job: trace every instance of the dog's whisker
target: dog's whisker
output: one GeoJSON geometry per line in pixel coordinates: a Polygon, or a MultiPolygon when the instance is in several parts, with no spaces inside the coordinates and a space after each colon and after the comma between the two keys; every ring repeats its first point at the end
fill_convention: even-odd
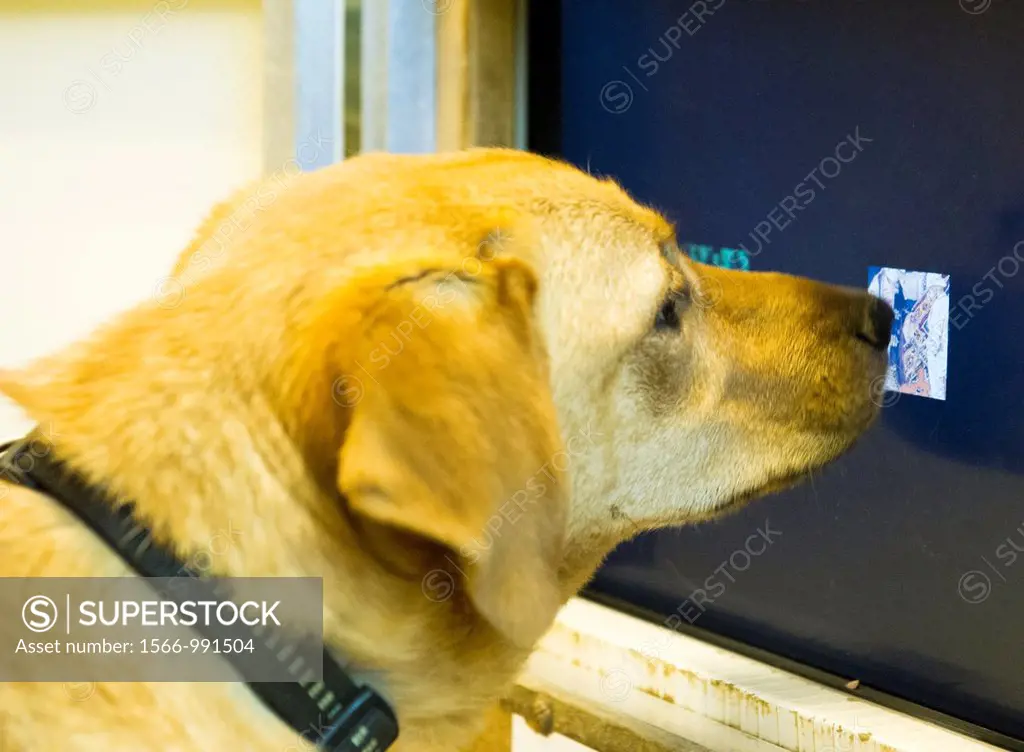
{"type": "Polygon", "coordinates": [[[624,516],[629,523],[633,526],[635,533],[639,535],[644,530],[628,515],[624,514],[624,516]]]}
{"type": "Polygon", "coordinates": [[[685,583],[686,579],[682,573],[681,573],[676,565],[673,560],[666,556],[664,557],[664,561],[672,570],[679,580],[685,583]]]}
{"type": "Polygon", "coordinates": [[[822,508],[819,495],[814,480],[814,470],[812,469],[808,471],[808,477],[812,493],[812,497],[814,498],[817,509],[820,511],[822,508]]]}

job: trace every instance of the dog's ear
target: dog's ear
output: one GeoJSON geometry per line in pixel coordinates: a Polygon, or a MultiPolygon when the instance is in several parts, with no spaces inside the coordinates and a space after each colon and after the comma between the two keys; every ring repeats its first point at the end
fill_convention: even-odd
{"type": "Polygon", "coordinates": [[[549,385],[546,353],[534,320],[535,274],[524,262],[499,257],[490,261],[476,259],[460,268],[422,268],[394,279],[364,313],[343,374],[353,404],[339,459],[338,484],[352,512],[377,524],[425,538],[449,549],[449,561],[456,564],[467,596],[478,613],[515,643],[531,646],[548,628],[563,600],[557,572],[562,556],[567,510],[567,486],[556,464],[562,445],[549,385]]]}

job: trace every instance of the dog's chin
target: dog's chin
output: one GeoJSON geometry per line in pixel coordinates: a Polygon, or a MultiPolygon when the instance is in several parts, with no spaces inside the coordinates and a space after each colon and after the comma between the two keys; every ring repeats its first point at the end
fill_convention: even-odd
{"type": "Polygon", "coordinates": [[[767,482],[754,488],[737,493],[720,506],[712,509],[698,521],[715,521],[732,516],[750,503],[758,499],[785,491],[798,485],[811,475],[814,471],[826,463],[821,463],[820,465],[809,467],[803,470],[774,478],[767,482]]]}
{"type": "Polygon", "coordinates": [[[830,436],[822,445],[836,447],[822,456],[809,459],[806,465],[801,468],[769,476],[767,480],[748,489],[737,492],[722,504],[710,510],[697,521],[713,521],[731,516],[756,499],[767,497],[798,486],[815,472],[834,461],[849,451],[857,442],[864,431],[875,419],[878,412],[874,412],[863,426],[847,434],[830,436]]]}

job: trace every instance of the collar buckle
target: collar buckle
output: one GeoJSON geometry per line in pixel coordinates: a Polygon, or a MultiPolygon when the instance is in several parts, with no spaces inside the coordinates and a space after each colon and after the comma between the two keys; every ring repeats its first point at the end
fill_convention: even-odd
{"type": "Polygon", "coordinates": [[[394,744],[398,736],[398,723],[390,706],[371,689],[364,687],[360,692],[343,710],[336,720],[327,727],[318,741],[318,748],[332,752],[382,752],[394,744]]]}

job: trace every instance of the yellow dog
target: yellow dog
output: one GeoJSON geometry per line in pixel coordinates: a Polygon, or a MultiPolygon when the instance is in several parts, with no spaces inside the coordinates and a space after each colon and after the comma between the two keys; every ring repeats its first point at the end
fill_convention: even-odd
{"type": "MultiPolygon", "coordinates": [[[[329,648],[394,706],[402,727],[396,751],[454,750],[473,741],[484,716],[521,667],[532,645],[615,545],[644,529],[701,521],[795,481],[845,451],[877,414],[872,389],[882,371],[893,313],[868,294],[783,275],[725,271],[692,263],[680,254],[673,225],[613,184],[549,159],[505,149],[427,156],[366,155],[283,184],[253,185],[213,212],[174,272],[175,300],[155,300],[126,312],[89,338],[17,372],[0,372],[0,389],[38,422],[54,455],[114,497],[129,498],[160,543],[186,557],[229,529],[237,531],[213,565],[223,575],[323,577],[324,633],[329,648]]],[[[0,688],[12,749],[195,750],[233,749],[279,751],[301,748],[297,735],[240,684],[97,684],[81,702],[58,684],[9,683],[0,688]]],[[[24,577],[130,575],[120,558],[55,500],[23,487],[0,484],[0,575],[24,577]]]]}

